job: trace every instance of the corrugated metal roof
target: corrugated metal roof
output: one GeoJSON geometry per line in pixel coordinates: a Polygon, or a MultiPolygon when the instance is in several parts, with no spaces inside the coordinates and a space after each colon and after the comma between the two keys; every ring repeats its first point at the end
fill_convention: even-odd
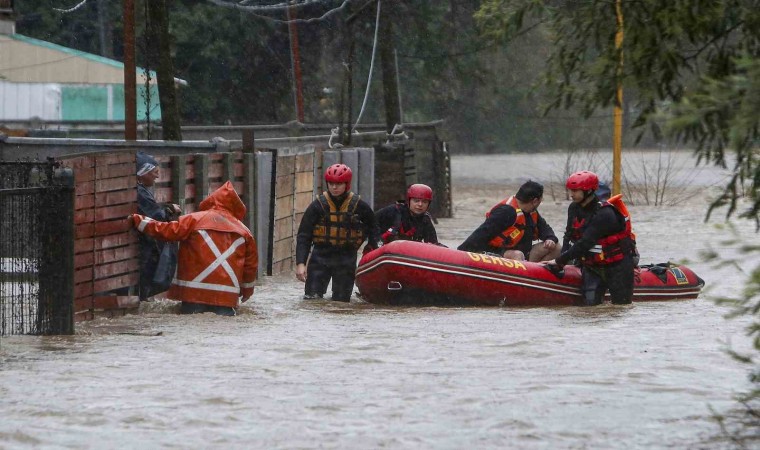
{"type": "Polygon", "coordinates": [[[44,47],[72,55],[78,56],[93,61],[123,70],[123,63],[115,60],[78,50],[30,37],[19,34],[14,34],[9,36],[10,38],[33,45],[44,47]]]}
{"type": "MultiPolygon", "coordinates": [[[[114,84],[123,83],[123,73],[124,67],[122,62],[26,36],[18,34],[0,36],[0,76],[7,81],[41,83],[114,84]]],[[[138,85],[145,82],[144,69],[137,68],[138,85]]],[[[155,83],[156,75],[154,71],[150,71],[151,83],[155,83]]],[[[187,84],[182,80],[175,78],[175,83],[187,84]]]]}

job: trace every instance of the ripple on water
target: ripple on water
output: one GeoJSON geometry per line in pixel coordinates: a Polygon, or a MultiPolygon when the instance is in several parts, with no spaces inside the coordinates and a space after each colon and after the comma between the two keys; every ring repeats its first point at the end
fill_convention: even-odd
{"type": "Polygon", "coordinates": [[[39,445],[43,443],[41,440],[31,435],[18,430],[12,432],[0,432],[0,442],[7,443],[14,443],[22,445],[39,445]]]}
{"type": "MultiPolygon", "coordinates": [[[[36,447],[107,448],[116,446],[186,448],[491,448],[562,449],[700,448],[701,435],[720,432],[710,418],[709,406],[723,413],[734,394],[748,388],[746,368],[722,352],[726,337],[743,335],[744,324],[727,321],[711,301],[642,303],[627,307],[604,305],[594,308],[409,308],[378,306],[355,300],[348,304],[302,301],[303,285],[289,277],[262,279],[253,300],[240,307],[238,318],[220,318],[210,314],[179,316],[178,303],[166,300],[141,304],[139,314],[78,324],[76,335],[68,338],[3,337],[0,347],[0,447],[36,447]]],[[[642,251],[659,256],[688,252],[689,239],[661,225],[662,210],[641,208],[636,217],[652,218],[642,234],[642,251]]],[[[456,230],[441,219],[441,234],[468,236],[472,223],[482,221],[482,210],[461,219],[456,230]]],[[[735,273],[725,270],[713,276],[732,290],[741,285],[735,273]]],[[[704,237],[711,236],[695,218],[690,224],[704,237]]],[[[549,206],[561,217],[568,205],[549,206]]],[[[685,215],[684,209],[673,208],[667,214],[685,215]]],[[[706,264],[696,267],[697,273],[710,270],[706,264]]]]}

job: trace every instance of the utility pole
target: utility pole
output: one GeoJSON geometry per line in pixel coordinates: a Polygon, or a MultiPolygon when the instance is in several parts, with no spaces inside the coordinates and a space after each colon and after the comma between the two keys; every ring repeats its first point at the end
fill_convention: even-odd
{"type": "Polygon", "coordinates": [[[622,144],[623,101],[623,88],[622,84],[623,70],[623,48],[622,50],[624,26],[621,0],[616,0],[616,16],[617,30],[615,38],[615,45],[619,58],[616,73],[616,100],[614,108],[613,127],[613,179],[612,194],[616,195],[621,193],[622,144]]]}
{"type": "Polygon", "coordinates": [[[123,15],[124,29],[123,33],[124,41],[124,90],[125,112],[125,140],[129,141],[133,141],[137,140],[136,108],[136,75],[135,52],[135,20],[134,15],[135,9],[134,0],[123,0],[123,15]]]}

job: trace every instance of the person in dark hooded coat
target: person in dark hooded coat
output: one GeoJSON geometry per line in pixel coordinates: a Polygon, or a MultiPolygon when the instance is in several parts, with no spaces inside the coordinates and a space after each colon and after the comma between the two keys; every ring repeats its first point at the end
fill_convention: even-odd
{"type": "MultiPolygon", "coordinates": [[[[160,174],[159,164],[152,156],[138,151],[136,158],[137,192],[138,214],[149,217],[158,221],[167,222],[176,219],[181,212],[180,206],[175,204],[157,202],[154,196],[154,185],[160,174]]],[[[140,266],[138,294],[141,301],[145,301],[154,295],[166,290],[154,285],[153,281],[165,243],[145,234],[139,234],[139,254],[140,266]]]]}

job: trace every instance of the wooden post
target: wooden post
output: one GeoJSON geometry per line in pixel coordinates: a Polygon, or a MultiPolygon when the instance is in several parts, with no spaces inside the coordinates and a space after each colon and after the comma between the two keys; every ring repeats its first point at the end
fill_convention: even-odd
{"type": "Polygon", "coordinates": [[[273,273],[274,236],[276,198],[277,192],[276,188],[278,153],[278,149],[271,149],[271,167],[269,183],[269,199],[268,235],[269,233],[267,252],[267,275],[271,276],[273,273]]]}
{"type": "Polygon", "coordinates": [[[244,202],[247,208],[246,212],[245,223],[256,239],[258,244],[258,231],[256,221],[256,207],[257,203],[254,195],[256,191],[257,180],[256,159],[255,155],[252,151],[251,153],[243,153],[243,184],[244,186],[242,194],[244,202]]]}
{"type": "Polygon", "coordinates": [[[249,152],[253,153],[255,150],[255,135],[253,129],[244,129],[242,132],[242,151],[245,153],[249,152]]]}
{"type": "Polygon", "coordinates": [[[186,175],[186,155],[175,155],[170,157],[171,167],[171,187],[172,201],[180,206],[184,210],[186,200],[185,195],[187,182],[186,175]]]}
{"type": "Polygon", "coordinates": [[[209,159],[207,154],[194,154],[194,174],[195,196],[195,204],[197,209],[201,202],[208,196],[209,192],[208,175],[209,177],[209,159]]]}
{"type": "Polygon", "coordinates": [[[297,26],[295,21],[296,17],[294,6],[288,6],[286,9],[290,42],[291,46],[291,63],[293,75],[294,91],[294,97],[296,113],[296,118],[300,123],[304,123],[304,110],[302,90],[302,75],[300,61],[300,55],[297,26]]]}
{"type": "Polygon", "coordinates": [[[223,158],[222,163],[223,163],[222,174],[222,184],[226,181],[234,182],[234,166],[236,154],[229,152],[223,154],[223,158]]]}

